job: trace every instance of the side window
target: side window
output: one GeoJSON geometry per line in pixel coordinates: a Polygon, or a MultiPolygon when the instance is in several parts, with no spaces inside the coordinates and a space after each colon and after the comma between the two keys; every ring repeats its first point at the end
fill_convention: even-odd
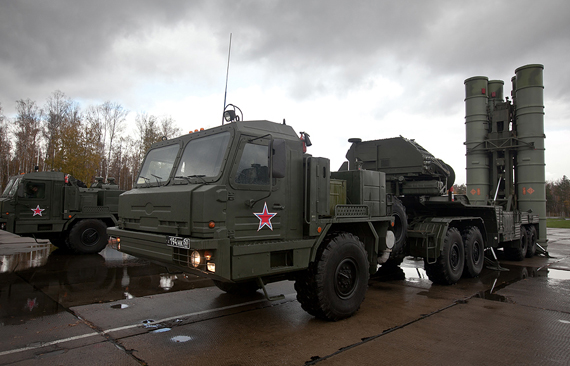
{"type": "Polygon", "coordinates": [[[34,198],[41,199],[45,198],[45,183],[35,182],[27,182],[25,187],[24,196],[26,198],[34,198]]]}
{"type": "Polygon", "coordinates": [[[235,182],[239,184],[260,185],[269,185],[269,169],[268,146],[264,145],[258,145],[250,143],[247,143],[244,148],[235,177],[235,182]]]}

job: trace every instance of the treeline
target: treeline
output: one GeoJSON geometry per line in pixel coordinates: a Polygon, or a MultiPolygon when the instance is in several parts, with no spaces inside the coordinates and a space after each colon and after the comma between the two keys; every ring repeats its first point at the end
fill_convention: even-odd
{"type": "Polygon", "coordinates": [[[4,188],[10,176],[34,171],[36,167],[41,171],[59,171],[70,174],[88,184],[94,181],[95,177],[114,178],[121,189],[131,189],[145,153],[153,142],[159,141],[163,136],[170,138],[180,135],[180,130],[170,117],[160,117],[138,112],[135,118],[136,126],[127,126],[126,119],[130,112],[117,103],[108,101],[98,105],[91,105],[84,109],[60,91],[55,91],[47,100],[44,106],[39,106],[36,102],[29,99],[16,101],[16,117],[6,118],[0,103],[0,189],[4,188]]]}
{"type": "Polygon", "coordinates": [[[570,181],[565,174],[562,178],[556,181],[546,183],[547,216],[552,217],[570,217],[570,181]]]}
{"type": "MultiPolygon", "coordinates": [[[[565,174],[562,178],[556,181],[547,181],[545,189],[546,195],[546,205],[547,217],[570,217],[570,180],[565,174]]],[[[466,194],[466,187],[464,183],[460,185],[454,185],[454,192],[457,194],[466,194]]]]}

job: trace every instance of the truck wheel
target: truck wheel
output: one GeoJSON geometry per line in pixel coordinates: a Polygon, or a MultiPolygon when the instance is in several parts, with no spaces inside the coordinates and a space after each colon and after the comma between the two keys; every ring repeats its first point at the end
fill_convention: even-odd
{"type": "Polygon", "coordinates": [[[465,263],[465,254],[463,241],[459,231],[455,228],[448,228],[441,253],[435,264],[428,264],[425,261],[425,267],[427,275],[432,282],[445,285],[450,285],[456,283],[461,277],[465,263]]]}
{"type": "Polygon", "coordinates": [[[299,276],[295,284],[295,288],[297,292],[297,299],[305,311],[314,316],[322,319],[335,321],[352,316],[359,308],[364,299],[368,285],[369,273],[369,266],[366,252],[362,243],[357,237],[349,233],[337,233],[328,235],[318,253],[316,262],[312,263],[303,275],[299,276]]]}
{"type": "Polygon", "coordinates": [[[535,227],[531,225],[527,232],[528,238],[526,256],[528,258],[530,258],[534,256],[536,252],[537,247],[536,243],[537,239],[537,232],[535,227]]]}
{"type": "Polygon", "coordinates": [[[395,258],[402,257],[398,264],[402,262],[404,255],[404,250],[406,239],[408,226],[406,210],[404,206],[400,200],[394,197],[392,208],[392,216],[394,216],[394,226],[389,229],[393,231],[395,237],[395,241],[391,256],[395,258]]]}
{"type": "Polygon", "coordinates": [[[520,239],[513,242],[511,247],[508,247],[504,249],[505,254],[507,259],[515,261],[521,261],[525,258],[527,250],[528,242],[528,237],[527,232],[525,228],[521,226],[520,231],[520,239]]]}
{"type": "Polygon", "coordinates": [[[82,254],[88,254],[97,253],[104,249],[108,242],[108,236],[106,232],[106,225],[102,221],[95,219],[89,219],[80,221],[73,226],[68,235],[67,242],[68,247],[74,252],[82,254]]]}
{"type": "Polygon", "coordinates": [[[214,280],[214,284],[221,290],[227,293],[235,295],[251,295],[261,288],[255,280],[251,281],[244,282],[238,283],[225,282],[214,280]]]}
{"type": "Polygon", "coordinates": [[[484,263],[484,241],[481,233],[478,227],[473,226],[466,231],[463,238],[465,246],[465,265],[463,274],[468,277],[477,277],[482,271],[484,263]]]}

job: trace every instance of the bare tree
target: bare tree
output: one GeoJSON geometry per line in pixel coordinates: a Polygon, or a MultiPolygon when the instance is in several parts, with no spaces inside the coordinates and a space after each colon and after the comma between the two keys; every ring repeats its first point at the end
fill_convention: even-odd
{"type": "Polygon", "coordinates": [[[181,132],[180,128],[176,125],[174,120],[170,116],[168,117],[164,117],[160,119],[160,132],[161,136],[163,136],[169,139],[175,137],[177,137],[181,132]]]}
{"type": "Polygon", "coordinates": [[[16,101],[17,105],[17,116],[14,124],[15,132],[15,147],[18,152],[16,156],[18,163],[18,168],[19,172],[29,172],[33,170],[35,165],[40,163],[41,135],[42,128],[41,124],[43,113],[41,109],[36,105],[35,101],[28,100],[20,100],[16,101]]]}
{"type": "Polygon", "coordinates": [[[135,120],[138,131],[139,139],[139,158],[141,161],[147,151],[148,151],[153,143],[159,141],[163,135],[159,127],[159,122],[156,116],[150,115],[146,113],[140,113],[136,116],[135,120]]]}
{"type": "Polygon", "coordinates": [[[109,175],[108,173],[109,163],[111,160],[113,142],[117,135],[122,131],[122,126],[129,112],[123,108],[120,104],[107,101],[100,106],[102,116],[104,125],[104,141],[106,141],[107,133],[109,142],[107,150],[107,156],[105,164],[105,178],[107,179],[109,175]]]}
{"type": "Polygon", "coordinates": [[[78,108],[76,107],[72,107],[72,102],[63,92],[56,90],[47,100],[45,107],[44,106],[46,127],[44,132],[44,136],[46,140],[46,165],[50,166],[51,169],[54,169],[55,158],[56,151],[59,149],[55,145],[55,139],[59,134],[64,123],[71,118],[70,113],[74,113],[78,108]]]}
{"type": "Polygon", "coordinates": [[[9,137],[9,129],[7,124],[5,124],[5,116],[4,116],[1,104],[0,105],[0,189],[0,193],[6,185],[10,174],[11,147],[11,143],[9,137]]]}

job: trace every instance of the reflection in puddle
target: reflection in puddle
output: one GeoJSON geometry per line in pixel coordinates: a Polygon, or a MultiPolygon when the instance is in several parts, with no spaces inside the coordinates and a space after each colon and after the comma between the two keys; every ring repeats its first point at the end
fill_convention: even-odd
{"type": "Polygon", "coordinates": [[[1,256],[0,291],[0,324],[20,324],[35,318],[57,313],[71,307],[97,303],[111,302],[169,292],[212,286],[212,281],[195,276],[165,273],[165,268],[114,250],[108,247],[97,255],[75,255],[58,249],[51,251],[54,246],[40,245],[13,247],[14,254],[1,256]]]}
{"type": "Polygon", "coordinates": [[[570,280],[570,271],[555,269],[548,269],[548,275],[547,275],[549,279],[560,280],[570,280]]]}
{"type": "Polygon", "coordinates": [[[171,328],[163,328],[159,329],[152,331],[152,333],[159,333],[166,332],[171,330],[171,328]]]}
{"type": "Polygon", "coordinates": [[[424,268],[415,267],[409,268],[411,267],[402,266],[402,270],[404,271],[406,280],[409,281],[415,281],[419,280],[428,279],[429,280],[424,268]]]}

